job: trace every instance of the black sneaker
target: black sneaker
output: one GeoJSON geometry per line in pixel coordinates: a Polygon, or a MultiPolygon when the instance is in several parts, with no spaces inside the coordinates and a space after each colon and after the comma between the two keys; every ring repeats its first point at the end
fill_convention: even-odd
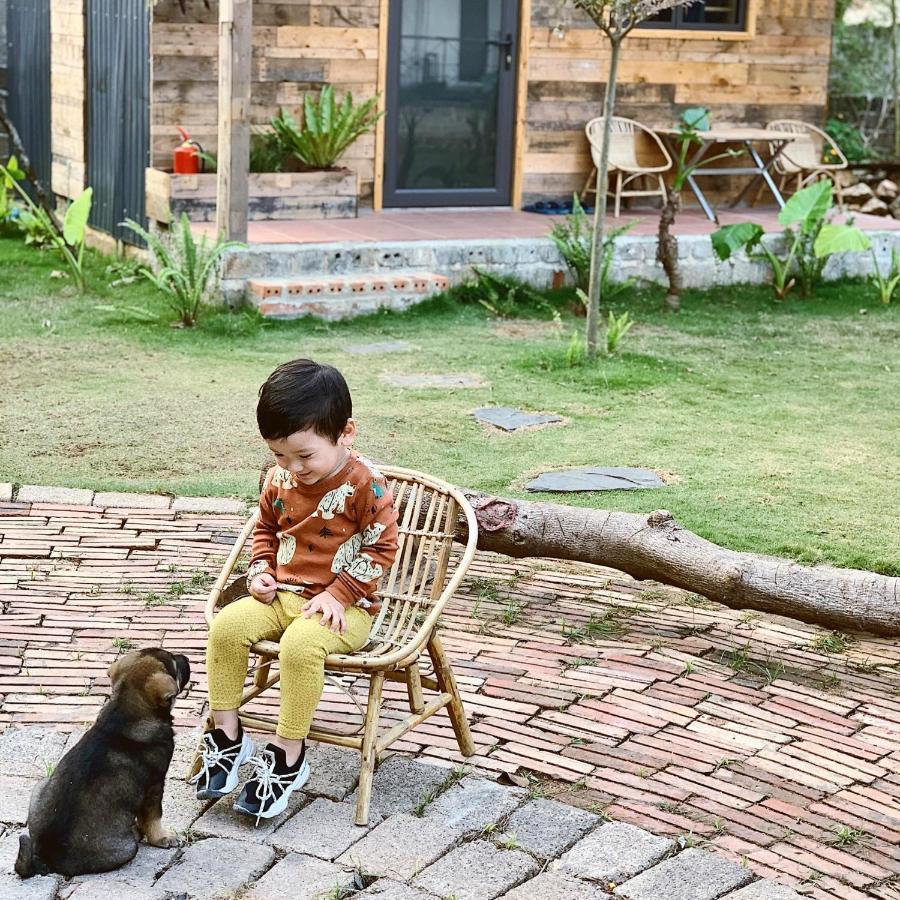
{"type": "Polygon", "coordinates": [[[254,767],[254,775],[245,785],[234,806],[234,810],[256,817],[256,825],[263,818],[271,818],[281,813],[286,809],[290,795],[294,790],[303,786],[309,778],[310,768],[305,758],[305,743],[301,749],[300,755],[294,765],[288,767],[284,750],[273,744],[269,744],[259,754],[251,757],[249,761],[254,767]]]}
{"type": "Polygon", "coordinates": [[[237,740],[231,741],[222,729],[215,729],[202,736],[201,768],[199,773],[191,779],[191,784],[197,784],[197,799],[208,800],[218,799],[232,792],[237,787],[240,765],[252,757],[255,747],[252,741],[240,725],[237,740]]]}

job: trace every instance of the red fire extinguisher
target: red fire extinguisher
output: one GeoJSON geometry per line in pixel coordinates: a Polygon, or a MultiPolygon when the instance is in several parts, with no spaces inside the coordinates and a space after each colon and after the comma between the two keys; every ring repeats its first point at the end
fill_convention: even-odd
{"type": "Polygon", "coordinates": [[[183,138],[183,143],[176,147],[173,154],[173,173],[178,174],[198,174],[203,170],[202,147],[198,142],[192,141],[186,131],[178,125],[177,129],[183,138]]]}

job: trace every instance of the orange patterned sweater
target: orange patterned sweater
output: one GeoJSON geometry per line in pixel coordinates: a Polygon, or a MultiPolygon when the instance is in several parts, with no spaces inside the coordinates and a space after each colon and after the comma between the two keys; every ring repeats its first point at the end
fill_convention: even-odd
{"type": "Polygon", "coordinates": [[[275,577],[279,589],[290,590],[308,599],[325,590],[348,608],[361,600],[373,601],[381,577],[393,563],[398,547],[397,513],[384,477],[370,460],[352,452],[347,464],[333,476],[314,485],[304,485],[283,467],[276,466],[268,472],[260,499],[260,517],[253,534],[248,581],[257,574],[267,572],[275,577]]]}

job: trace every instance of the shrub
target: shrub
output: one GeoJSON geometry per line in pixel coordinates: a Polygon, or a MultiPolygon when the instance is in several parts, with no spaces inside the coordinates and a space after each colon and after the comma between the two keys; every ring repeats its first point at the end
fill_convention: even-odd
{"type": "Polygon", "coordinates": [[[352,93],[348,91],[340,105],[336,102],[332,85],[325,85],[316,101],[308,93],[304,100],[304,114],[300,124],[283,108],[272,120],[273,129],[283,151],[308,166],[318,169],[327,169],[333,167],[339,158],[356,139],[373,128],[381,114],[376,111],[377,96],[359,104],[354,104],[352,93]]]}
{"type": "MultiPolygon", "coordinates": [[[[859,128],[852,124],[836,118],[831,118],[826,121],[825,130],[835,141],[844,153],[850,163],[863,163],[870,159],[871,153],[859,128]]],[[[837,160],[829,157],[834,155],[826,151],[825,162],[837,162],[837,160]]]]}
{"type": "Polygon", "coordinates": [[[210,246],[204,234],[198,245],[191,230],[190,221],[185,213],[170,234],[163,238],[147,231],[134,220],[126,220],[125,225],[145,240],[154,260],[154,269],[143,267],[140,273],[167,295],[168,303],[178,316],[178,321],[185,326],[193,326],[197,320],[201,304],[208,300],[218,283],[220,261],[225,252],[244,245],[237,242],[218,240],[210,246]]]}

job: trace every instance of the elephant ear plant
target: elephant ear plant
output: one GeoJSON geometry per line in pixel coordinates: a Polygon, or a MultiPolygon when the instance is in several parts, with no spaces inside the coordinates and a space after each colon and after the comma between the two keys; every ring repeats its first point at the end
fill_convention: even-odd
{"type": "Polygon", "coordinates": [[[809,296],[822,279],[823,270],[829,258],[836,253],[867,251],[871,246],[868,238],[855,226],[831,222],[828,218],[833,208],[832,185],[827,181],[821,181],[799,191],[790,198],[779,214],[779,222],[784,228],[781,255],[773,248],[763,243],[764,229],[756,223],[747,222],[724,226],[712,235],[712,245],[720,260],[728,260],[737,251],[743,249],[750,259],[766,261],[772,270],[774,294],[778,300],[783,300],[798,282],[802,296],[809,296]]]}

